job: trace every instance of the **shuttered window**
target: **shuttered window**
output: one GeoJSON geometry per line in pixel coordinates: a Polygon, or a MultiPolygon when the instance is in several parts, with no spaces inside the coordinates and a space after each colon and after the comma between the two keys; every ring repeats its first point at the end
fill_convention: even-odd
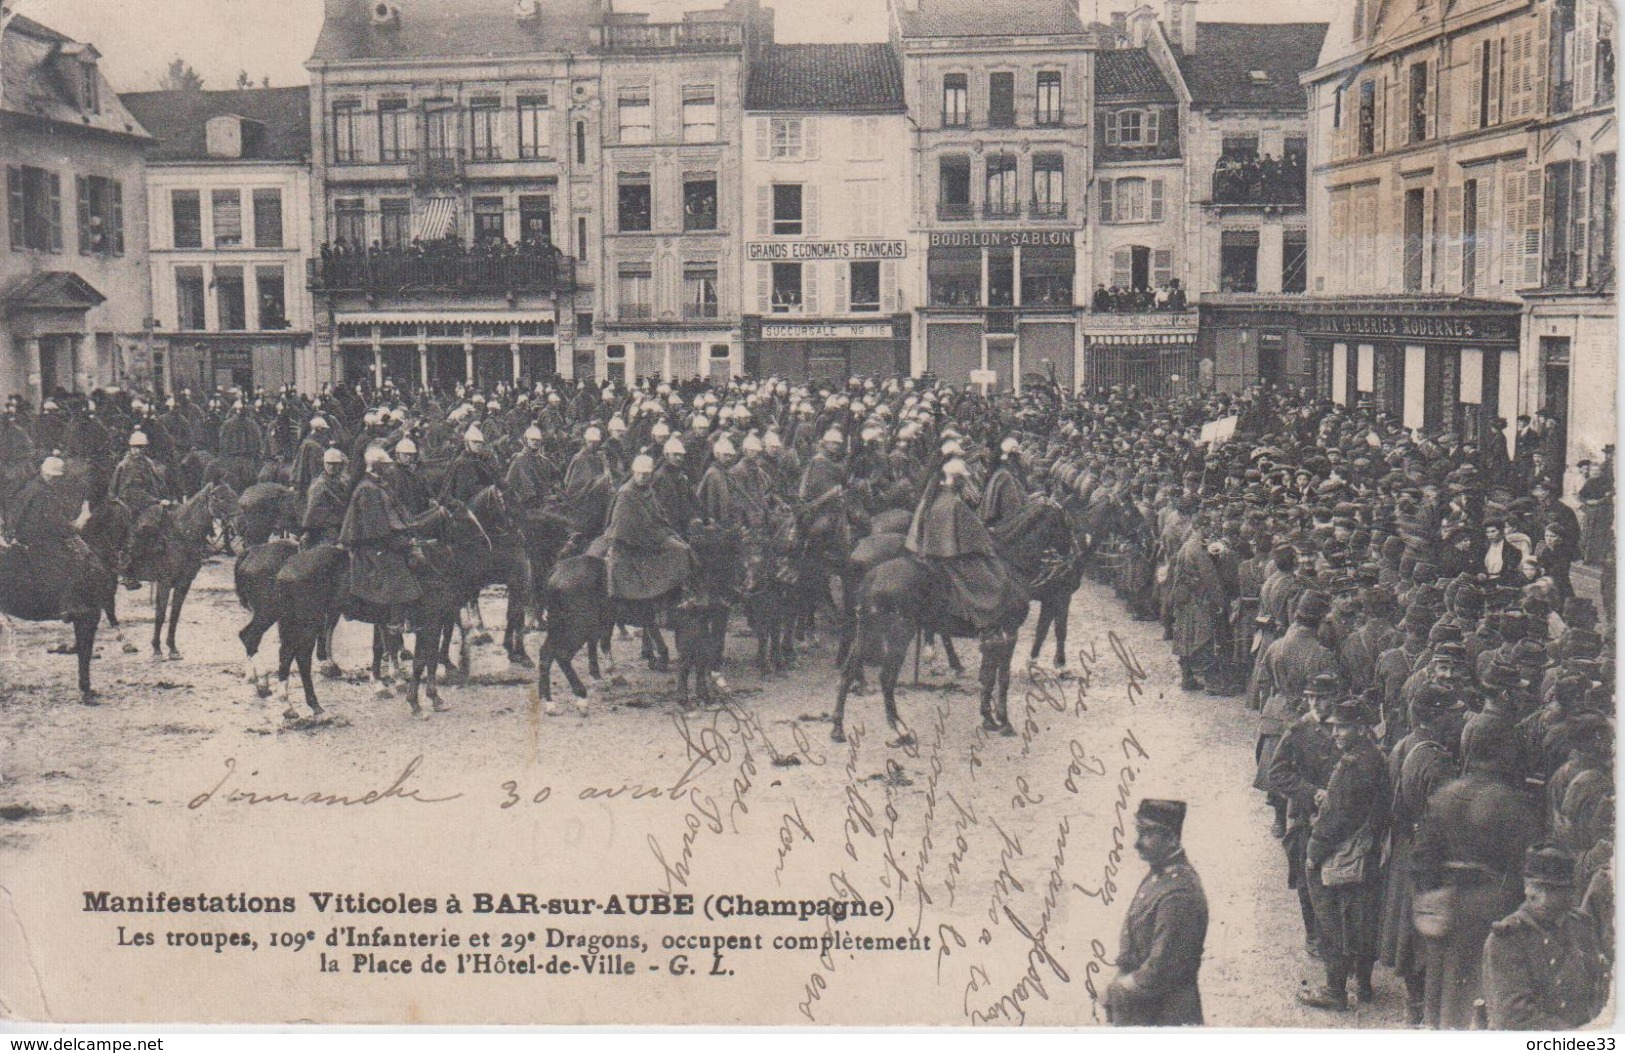
{"type": "Polygon", "coordinates": [[[241,193],[237,189],[224,190],[211,191],[214,243],[214,247],[239,247],[243,241],[242,210],[241,193]]]}
{"type": "Polygon", "coordinates": [[[280,190],[272,187],[253,190],[254,230],[256,248],[281,248],[284,244],[282,200],[280,190]]]}

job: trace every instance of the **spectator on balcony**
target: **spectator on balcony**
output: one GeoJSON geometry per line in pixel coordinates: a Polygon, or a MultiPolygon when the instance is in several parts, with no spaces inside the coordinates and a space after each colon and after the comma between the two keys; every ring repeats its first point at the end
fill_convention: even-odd
{"type": "Polygon", "coordinates": [[[1099,283],[1092,296],[1092,309],[1096,312],[1110,312],[1113,308],[1112,295],[1104,283],[1099,283]]]}

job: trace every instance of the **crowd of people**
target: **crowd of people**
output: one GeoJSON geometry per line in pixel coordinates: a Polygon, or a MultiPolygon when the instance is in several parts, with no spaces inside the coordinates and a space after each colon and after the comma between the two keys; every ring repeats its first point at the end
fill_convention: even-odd
{"type": "Polygon", "coordinates": [[[955,571],[970,621],[1000,583],[986,575],[999,532],[1037,502],[1064,510],[1095,574],[1137,619],[1160,626],[1180,665],[1184,706],[1230,697],[1258,714],[1257,750],[1246,766],[1282,846],[1281,875],[1298,894],[1306,951],[1325,971],[1299,998],[1314,1009],[1337,1013],[1372,1000],[1378,962],[1404,982],[1410,1022],[1435,1028],[1557,1029],[1589,1023],[1605,1002],[1613,960],[1613,451],[1580,491],[1581,514],[1562,501],[1562,466],[1542,444],[1413,431],[1380,411],[1269,387],[1156,400],[1131,388],[984,394],[923,379],[873,378],[810,385],[786,380],[587,382],[556,378],[531,385],[439,392],[331,387],[317,397],[284,391],[61,396],[36,410],[13,397],[0,421],[0,500],[8,535],[24,540],[60,533],[66,509],[40,513],[66,458],[86,463],[92,503],[107,494],[139,508],[180,494],[188,455],[199,450],[248,479],[285,478],[305,497],[300,527],[305,544],[341,544],[355,554],[358,586],[380,605],[399,605],[412,589],[406,542],[441,508],[498,485],[522,519],[564,509],[608,558],[610,589],[651,596],[693,532],[708,524],[759,532],[788,510],[812,540],[846,552],[875,515],[911,512],[908,549],[955,571]],[[1602,561],[1599,603],[1581,595],[1571,568],[1579,557],[1602,561]],[[1201,436],[1215,421],[1234,425],[1227,442],[1201,436]]]}
{"type": "Polygon", "coordinates": [[[1103,283],[1098,284],[1092,296],[1091,303],[1092,310],[1097,313],[1138,313],[1186,311],[1189,307],[1188,297],[1179,279],[1170,279],[1154,290],[1144,286],[1126,288],[1116,285],[1109,288],[1103,283]]]}
{"type": "Polygon", "coordinates": [[[1216,203],[1245,204],[1303,204],[1306,199],[1306,171],[1304,154],[1289,151],[1278,159],[1267,153],[1261,158],[1254,154],[1222,154],[1215,167],[1213,179],[1213,198],[1216,203]]]}

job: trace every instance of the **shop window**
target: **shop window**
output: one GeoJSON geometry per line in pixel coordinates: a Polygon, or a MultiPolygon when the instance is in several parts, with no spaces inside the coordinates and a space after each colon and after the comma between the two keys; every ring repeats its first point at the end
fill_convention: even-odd
{"type": "Polygon", "coordinates": [[[606,349],[606,379],[618,383],[624,384],[627,379],[626,349],[624,345],[608,345],[606,349]]]}
{"type": "Polygon", "coordinates": [[[473,201],[473,237],[476,244],[499,245],[505,242],[504,200],[500,197],[475,197],[473,201]]]}
{"type": "Polygon", "coordinates": [[[241,246],[243,242],[242,207],[241,192],[235,189],[211,191],[211,200],[213,227],[213,243],[216,248],[241,246]]]}
{"type": "Polygon", "coordinates": [[[1071,248],[1025,248],[1022,253],[1021,274],[1022,301],[1025,306],[1070,306],[1073,302],[1075,255],[1071,248]]]}
{"type": "Polygon", "coordinates": [[[1014,305],[1015,280],[1014,255],[1012,249],[989,249],[988,258],[988,307],[1008,307],[1014,305]]]}
{"type": "Polygon", "coordinates": [[[550,152],[550,119],[549,100],[546,94],[520,95],[517,100],[518,138],[519,157],[523,159],[534,159],[548,156],[550,152]]]}
{"type": "Polygon", "coordinates": [[[803,309],[802,265],[798,263],[773,263],[772,267],[771,308],[773,313],[800,313],[803,309]]]}
{"type": "Polygon", "coordinates": [[[717,318],[719,313],[718,268],[714,265],[684,267],[684,317],[691,320],[705,320],[717,318]]]}
{"type": "Polygon", "coordinates": [[[199,331],[206,328],[205,313],[205,289],[203,271],[201,266],[180,266],[175,271],[177,314],[176,329],[186,331],[199,331]]]}
{"type": "Polygon", "coordinates": [[[718,229],[718,184],[714,173],[686,175],[684,182],[684,229],[688,231],[713,231],[718,229]]]}
{"type": "Polygon", "coordinates": [[[713,143],[717,137],[717,108],[715,88],[709,85],[701,86],[688,86],[683,89],[682,118],[683,142],[688,143],[713,143]]]}
{"type": "Polygon", "coordinates": [[[938,211],[940,220],[967,219],[971,217],[971,162],[969,157],[959,155],[943,156],[939,162],[940,186],[938,211]]]}
{"type": "Polygon", "coordinates": [[[945,75],[943,83],[943,125],[947,127],[961,127],[967,125],[969,120],[968,101],[968,75],[960,73],[945,75]]]}
{"type": "Polygon", "coordinates": [[[620,232],[649,232],[652,228],[652,189],[647,174],[621,176],[618,188],[618,222],[620,232]]]}
{"type": "Polygon", "coordinates": [[[406,248],[411,243],[411,200],[407,198],[385,198],[380,200],[380,224],[382,245],[387,248],[396,249],[406,248]]]}
{"type": "Polygon", "coordinates": [[[982,272],[982,252],[975,249],[933,249],[928,256],[928,280],[930,301],[933,306],[975,306],[981,304],[982,272]]]}
{"type": "Polygon", "coordinates": [[[1221,235],[1220,283],[1222,292],[1257,292],[1257,266],[1259,243],[1258,231],[1223,231],[1221,235]]]}
{"type": "Polygon", "coordinates": [[[778,235],[802,235],[804,228],[804,187],[800,184],[773,184],[773,234],[778,235]]]}
{"type": "Polygon", "coordinates": [[[551,223],[552,219],[551,198],[546,195],[523,195],[518,198],[521,243],[531,246],[550,246],[552,242],[551,223]]]}
{"type": "Polygon", "coordinates": [[[1062,93],[1062,75],[1060,71],[1039,71],[1036,76],[1037,102],[1035,117],[1035,123],[1039,126],[1057,126],[1063,122],[1062,93]]]}
{"type": "Polygon", "coordinates": [[[650,143],[652,139],[652,109],[649,88],[622,88],[618,100],[619,143],[633,145],[650,143]]]}
{"type": "Polygon", "coordinates": [[[258,323],[261,330],[284,330],[290,327],[286,311],[285,277],[283,266],[258,266],[255,273],[258,296],[258,323]]]}
{"type": "Polygon", "coordinates": [[[854,313],[866,313],[879,312],[881,308],[881,264],[877,261],[859,261],[850,264],[850,310],[854,313]]]}
{"type": "Polygon", "coordinates": [[[243,268],[239,266],[216,266],[214,270],[214,282],[219,329],[223,331],[238,331],[247,329],[244,276],[243,268]]]}
{"type": "Polygon", "coordinates": [[[1283,234],[1282,292],[1287,293],[1303,293],[1307,291],[1307,271],[1308,249],[1307,236],[1305,231],[1288,231],[1283,234]]]}
{"type": "Polygon", "coordinates": [[[202,247],[202,229],[200,192],[196,190],[172,190],[171,197],[173,247],[180,249],[194,249],[202,247]]]}
{"type": "Polygon", "coordinates": [[[499,98],[487,96],[470,100],[471,144],[470,156],[474,160],[495,160],[501,156],[500,143],[501,102],[499,98]]]}
{"type": "Polygon", "coordinates": [[[118,181],[96,176],[76,177],[79,252],[83,255],[123,255],[124,246],[122,185],[118,181]]]}
{"type": "Polygon", "coordinates": [[[989,128],[1007,128],[1014,127],[1016,122],[1015,91],[1015,74],[1010,72],[997,72],[989,74],[988,121],[989,128]]]}
{"type": "Polygon", "coordinates": [[[622,320],[634,321],[647,320],[653,318],[652,271],[648,265],[622,265],[619,271],[619,315],[622,320]]]}

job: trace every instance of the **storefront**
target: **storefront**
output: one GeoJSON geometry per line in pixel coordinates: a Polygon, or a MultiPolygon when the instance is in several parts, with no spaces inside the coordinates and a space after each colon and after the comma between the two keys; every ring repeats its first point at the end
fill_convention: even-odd
{"type": "Polygon", "coordinates": [[[1543,410],[1557,429],[1565,460],[1565,492],[1574,495],[1585,480],[1577,465],[1582,459],[1601,464],[1607,449],[1617,444],[1618,428],[1616,403],[1619,367],[1617,310],[1612,297],[1587,290],[1526,291],[1527,308],[1523,345],[1532,352],[1523,366],[1524,414],[1543,410]]]}
{"type": "Polygon", "coordinates": [[[1197,331],[1194,318],[1179,315],[1158,320],[1161,324],[1128,328],[1115,326],[1101,330],[1090,329],[1085,336],[1085,365],[1083,386],[1087,391],[1118,386],[1135,388],[1142,394],[1164,399],[1213,389],[1213,372],[1210,360],[1205,367],[1197,352],[1197,331]]]}
{"type": "Polygon", "coordinates": [[[1215,390],[1235,394],[1261,382],[1295,389],[1311,385],[1314,369],[1300,331],[1302,297],[1273,295],[1218,295],[1205,295],[1199,307],[1198,357],[1213,362],[1215,390]]]}
{"type": "Polygon", "coordinates": [[[1046,382],[1051,379],[1071,391],[1077,378],[1076,237],[1072,230],[1037,229],[1000,231],[939,231],[930,233],[927,262],[927,306],[922,311],[926,370],[947,384],[968,385],[974,372],[989,369],[996,377],[996,388],[1009,391],[1029,379],[1046,382]]]}
{"type": "Polygon", "coordinates": [[[798,320],[791,322],[748,315],[744,320],[745,349],[744,373],[757,377],[777,376],[790,380],[827,380],[842,383],[853,375],[887,377],[908,374],[912,324],[909,315],[901,314],[870,322],[857,323],[845,320],[798,320]]]}
{"type": "Polygon", "coordinates": [[[726,330],[644,327],[635,329],[606,327],[602,377],[627,384],[645,377],[677,383],[702,378],[716,384],[726,384],[737,372],[736,363],[739,359],[737,333],[726,330]]]}
{"type": "Polygon", "coordinates": [[[169,380],[173,389],[206,392],[236,388],[243,389],[274,390],[295,382],[298,360],[310,343],[309,333],[263,334],[207,334],[186,332],[167,334],[169,380]]]}
{"type": "Polygon", "coordinates": [[[521,316],[481,315],[454,320],[423,320],[384,315],[340,315],[335,329],[341,379],[350,384],[390,382],[409,391],[421,386],[444,393],[461,385],[488,391],[503,383],[527,386],[557,375],[559,335],[552,314],[527,313],[521,316]]]}
{"type": "Polygon", "coordinates": [[[1429,432],[1448,431],[1480,442],[1495,430],[1497,418],[1506,421],[1502,432],[1510,440],[1520,411],[1519,358],[1520,309],[1518,305],[1451,297],[1397,297],[1304,301],[1300,324],[1312,370],[1311,388],[1319,394],[1342,405],[1368,403],[1411,428],[1429,432]]]}

